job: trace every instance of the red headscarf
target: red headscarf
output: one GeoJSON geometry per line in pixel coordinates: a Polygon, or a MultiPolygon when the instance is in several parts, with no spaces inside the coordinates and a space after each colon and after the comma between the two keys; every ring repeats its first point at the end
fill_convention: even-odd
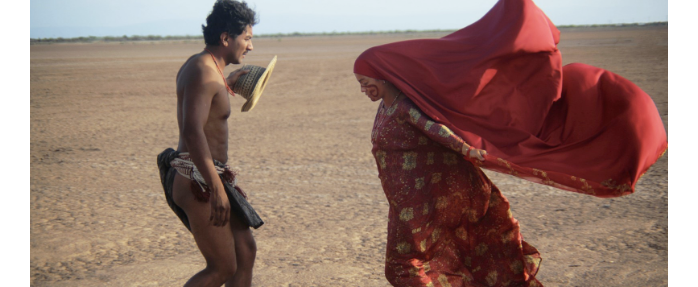
{"type": "Polygon", "coordinates": [[[628,80],[605,70],[582,64],[571,64],[563,67],[560,53],[556,46],[559,41],[559,31],[542,11],[530,0],[500,0],[483,18],[469,26],[439,39],[421,39],[392,43],[368,49],[357,58],[354,68],[355,73],[391,82],[434,120],[446,125],[470,144],[488,152],[485,161],[478,163],[483,167],[559,188],[605,197],[619,196],[633,192],[636,182],[667,148],[666,132],[654,103],[648,95],[628,80]]]}

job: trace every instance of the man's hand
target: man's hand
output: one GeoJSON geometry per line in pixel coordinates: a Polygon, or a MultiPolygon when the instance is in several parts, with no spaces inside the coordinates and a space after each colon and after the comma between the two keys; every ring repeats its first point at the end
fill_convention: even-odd
{"type": "Polygon", "coordinates": [[[247,69],[240,68],[230,73],[228,77],[226,79],[228,86],[232,88],[240,77],[245,74],[249,73],[250,70],[245,70],[247,69]]]}
{"type": "Polygon", "coordinates": [[[217,188],[212,188],[210,191],[210,197],[209,199],[211,207],[211,211],[210,220],[214,226],[225,226],[228,222],[230,218],[230,203],[226,194],[223,184],[219,181],[215,184],[217,184],[217,188]]]}

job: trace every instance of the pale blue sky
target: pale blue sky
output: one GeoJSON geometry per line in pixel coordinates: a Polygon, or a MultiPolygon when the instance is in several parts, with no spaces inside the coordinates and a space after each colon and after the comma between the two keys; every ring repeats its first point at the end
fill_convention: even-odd
{"type": "MultiPolygon", "coordinates": [[[[695,186],[693,164],[697,161],[691,128],[698,121],[696,110],[698,99],[695,95],[695,71],[698,64],[695,57],[695,21],[698,4],[694,1],[671,1],[671,13],[668,12],[668,1],[642,0],[540,0],[535,1],[557,25],[668,21],[668,14],[672,15],[669,44],[669,98],[673,132],[668,135],[672,151],[675,155],[670,162],[672,193],[674,197],[669,203],[670,225],[682,225],[694,216],[696,197],[693,192],[677,193],[695,186]]],[[[115,35],[133,34],[192,35],[200,35],[199,27],[212,7],[213,1],[196,0],[142,1],[33,0],[29,1],[6,1],[0,10],[0,21],[4,38],[8,44],[29,34],[33,37],[66,37],[89,36],[72,27],[92,27],[96,37],[101,30],[115,35]],[[177,27],[159,30],[136,30],[150,22],[168,23],[184,23],[177,27]],[[40,34],[41,29],[54,34],[40,34]]],[[[249,0],[260,15],[261,22],[255,29],[256,33],[386,30],[429,29],[457,29],[478,19],[494,4],[493,0],[462,0],[458,1],[432,0],[430,6],[416,7],[421,1],[394,1],[376,0],[372,1],[298,0],[249,0]],[[394,23],[380,18],[381,12],[408,18],[424,13],[424,20],[394,23]],[[307,10],[288,7],[290,1],[307,10]],[[314,21],[314,15],[326,15],[314,21]],[[327,6],[339,8],[322,11],[327,6]],[[337,20],[329,21],[335,15],[337,20]]],[[[12,174],[15,179],[9,186],[20,191],[30,191],[30,163],[27,159],[30,153],[30,44],[28,40],[19,51],[9,50],[7,68],[0,70],[0,75],[8,98],[3,102],[8,111],[0,114],[4,131],[13,139],[4,142],[2,149],[10,152],[8,164],[2,168],[2,174],[12,174]]],[[[3,243],[19,247],[20,252],[10,253],[14,258],[6,270],[8,274],[26,274],[13,279],[29,285],[29,275],[25,266],[30,264],[29,248],[30,216],[27,193],[17,192],[8,194],[5,202],[20,202],[24,208],[9,208],[2,211],[3,217],[22,215],[19,220],[11,220],[9,229],[18,231],[19,236],[6,239],[3,243]]],[[[690,263],[698,254],[693,245],[690,228],[674,228],[669,239],[670,282],[692,282],[693,267],[690,263]]]]}
{"type": "MultiPolygon", "coordinates": [[[[250,0],[246,2],[257,11],[260,22],[254,29],[256,34],[290,33],[297,32],[339,32],[446,29],[456,29],[464,27],[480,18],[495,4],[495,0],[468,1],[464,0],[354,0],[350,1],[328,0],[250,0]]],[[[109,1],[79,0],[32,0],[30,4],[30,38],[45,38],[91,36],[154,35],[201,35],[201,27],[215,0],[204,1],[166,0],[131,0],[109,1]]],[[[556,25],[583,24],[600,24],[668,21],[668,0],[537,0],[536,3],[556,25]]]]}

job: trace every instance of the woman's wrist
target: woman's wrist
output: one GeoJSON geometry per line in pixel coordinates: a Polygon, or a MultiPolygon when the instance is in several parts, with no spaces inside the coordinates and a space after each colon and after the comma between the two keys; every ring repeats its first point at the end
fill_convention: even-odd
{"type": "Polygon", "coordinates": [[[474,148],[466,143],[463,143],[463,145],[461,149],[461,153],[466,156],[470,157],[470,151],[474,148]]]}

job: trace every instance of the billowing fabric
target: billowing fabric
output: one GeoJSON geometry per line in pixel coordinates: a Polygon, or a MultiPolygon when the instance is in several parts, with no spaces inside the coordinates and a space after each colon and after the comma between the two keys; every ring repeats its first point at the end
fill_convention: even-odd
{"type": "Polygon", "coordinates": [[[400,96],[390,108],[379,108],[372,133],[373,153],[378,167],[379,177],[390,207],[386,251],[385,275],[392,285],[400,286],[541,286],[535,278],[541,258],[537,250],[522,240],[517,220],[512,217],[508,201],[482,171],[463,156],[468,150],[462,139],[445,126],[436,122],[420,111],[408,97],[400,96]]]}
{"type": "MultiPolygon", "coordinates": [[[[197,172],[189,158],[188,153],[181,153],[171,148],[167,148],[157,156],[157,162],[162,185],[167,202],[170,207],[183,223],[187,229],[191,231],[190,223],[186,214],[174,201],[172,195],[174,184],[175,175],[178,173],[191,180],[191,190],[197,200],[203,202],[207,202],[209,198],[210,193],[205,183],[197,182],[196,177],[191,175],[197,172]]],[[[235,185],[234,173],[230,170],[228,166],[214,159],[214,163],[224,187],[231,209],[231,213],[236,215],[239,218],[247,225],[256,229],[263,225],[263,221],[246,199],[246,195],[239,186],[235,185]]]]}
{"type": "Polygon", "coordinates": [[[500,0],[483,18],[469,26],[439,39],[423,39],[398,42],[370,48],[357,58],[354,68],[355,73],[391,82],[406,95],[425,113],[437,122],[446,125],[470,145],[488,152],[485,160],[476,164],[482,167],[559,188],[602,197],[613,197],[632,193],[639,178],[667,149],[666,131],[654,103],[648,95],[630,81],[608,71],[583,64],[562,65],[561,55],[557,48],[560,32],[531,0],[500,0]]]}

